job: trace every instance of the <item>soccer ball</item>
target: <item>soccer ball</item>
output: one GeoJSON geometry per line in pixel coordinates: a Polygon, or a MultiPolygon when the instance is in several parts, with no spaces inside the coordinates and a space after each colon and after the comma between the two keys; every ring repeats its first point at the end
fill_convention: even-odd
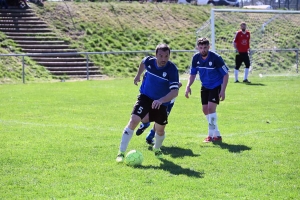
{"type": "Polygon", "coordinates": [[[124,161],[126,165],[130,166],[134,166],[141,165],[144,159],[144,158],[141,152],[140,152],[136,150],[132,150],[128,152],[125,157],[125,161],[124,161]]]}

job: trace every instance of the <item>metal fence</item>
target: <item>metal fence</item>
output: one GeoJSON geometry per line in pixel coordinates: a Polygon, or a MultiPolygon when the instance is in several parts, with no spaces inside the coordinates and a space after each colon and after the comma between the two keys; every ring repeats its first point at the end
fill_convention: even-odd
{"type": "MultiPolygon", "coordinates": [[[[268,74],[277,74],[275,73],[284,74],[298,74],[299,70],[299,49],[254,49],[250,51],[251,69],[252,69],[251,73],[268,74]],[[268,57],[269,59],[265,61],[264,57],[268,57]]],[[[62,54],[67,55],[78,55],[85,56],[86,60],[86,80],[90,80],[89,67],[90,55],[94,55],[99,54],[104,56],[114,54],[137,54],[152,55],[156,54],[154,50],[148,50],[146,51],[130,51],[108,52],[84,52],[62,53],[52,53],[12,54],[0,54],[0,57],[6,56],[21,57],[22,73],[22,82],[25,83],[25,62],[24,58],[32,56],[61,56],[62,54]]],[[[233,50],[224,49],[215,51],[220,54],[226,63],[230,70],[233,70],[235,66],[235,51],[233,50]]],[[[172,61],[172,55],[179,53],[189,53],[191,57],[192,55],[198,51],[194,50],[172,50],[171,59],[172,61]]]]}

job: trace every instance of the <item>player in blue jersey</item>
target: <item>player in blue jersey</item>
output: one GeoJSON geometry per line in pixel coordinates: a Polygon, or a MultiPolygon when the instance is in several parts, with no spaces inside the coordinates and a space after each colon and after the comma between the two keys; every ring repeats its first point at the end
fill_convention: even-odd
{"type": "Polygon", "coordinates": [[[202,109],[208,121],[208,137],[202,142],[221,142],[222,138],[218,129],[217,122],[217,116],[216,109],[219,102],[225,100],[225,92],[227,85],[229,76],[227,67],[221,56],[209,50],[209,40],[205,38],[199,38],[197,41],[197,47],[199,52],[193,56],[191,65],[190,74],[186,88],[185,95],[187,99],[191,93],[191,87],[198,73],[202,84],[201,89],[201,95],[202,109]]]}
{"type": "Polygon", "coordinates": [[[116,160],[118,162],[123,162],[125,154],[125,152],[132,137],[134,130],[143,119],[150,122],[155,121],[155,143],[153,147],[153,150],[157,158],[162,158],[163,155],[160,149],[165,138],[165,127],[168,122],[167,107],[171,100],[178,96],[179,82],[179,77],[178,70],[175,64],[169,61],[170,55],[170,49],[168,45],[164,44],[159,44],[156,48],[156,57],[149,56],[145,57],[140,64],[140,66],[134,81],[135,85],[140,81],[140,77],[144,70],[146,70],[145,76],[140,88],[140,94],[133,108],[130,119],[126,127],[124,128],[120,145],[118,154],[116,160]]]}
{"type": "MultiPolygon", "coordinates": [[[[146,137],[146,143],[150,145],[153,145],[154,144],[154,140],[153,139],[155,136],[155,126],[154,124],[152,128],[146,137]]],[[[138,136],[142,134],[145,130],[146,129],[150,126],[150,122],[149,121],[145,122],[144,121],[143,119],[142,122],[136,132],[136,136],[137,134],[138,136]]],[[[169,115],[174,105],[175,101],[175,99],[171,100],[171,101],[167,107],[167,114],[169,115]]],[[[183,83],[179,82],[179,88],[183,85],[181,84],[183,83]]]]}

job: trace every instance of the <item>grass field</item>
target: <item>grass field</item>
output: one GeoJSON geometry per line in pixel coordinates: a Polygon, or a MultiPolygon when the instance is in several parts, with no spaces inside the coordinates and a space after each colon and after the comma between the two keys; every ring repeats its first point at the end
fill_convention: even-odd
{"type": "Polygon", "coordinates": [[[300,199],[299,167],[300,163],[300,77],[250,77],[253,84],[234,84],[232,76],[228,86],[226,99],[218,108],[219,125],[223,138],[223,144],[206,144],[202,142],[207,133],[207,123],[202,113],[199,97],[200,82],[195,82],[192,88],[192,95],[190,99],[184,98],[185,79],[169,119],[169,124],[166,129],[166,138],[162,149],[165,155],[163,160],[157,160],[145,142],[145,133],[138,137],[134,135],[127,150],[136,149],[142,152],[145,159],[142,166],[134,168],[115,162],[123,128],[127,123],[139,88],[133,85],[133,79],[124,79],[93,81],[20,84],[0,85],[0,199],[173,199],[300,199]]]}

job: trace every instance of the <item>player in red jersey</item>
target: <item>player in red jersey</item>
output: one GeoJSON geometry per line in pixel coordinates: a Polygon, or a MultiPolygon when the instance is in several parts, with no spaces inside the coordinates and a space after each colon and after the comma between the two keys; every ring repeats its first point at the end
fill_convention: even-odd
{"type": "Polygon", "coordinates": [[[244,61],[245,67],[244,79],[243,82],[248,83],[250,83],[249,79],[248,81],[248,76],[250,64],[249,51],[250,53],[250,32],[247,30],[246,29],[247,27],[245,22],[243,22],[240,24],[241,30],[237,31],[235,37],[233,41],[233,45],[237,52],[235,60],[236,66],[234,72],[235,78],[235,82],[238,83],[238,76],[239,68],[244,61]]]}

